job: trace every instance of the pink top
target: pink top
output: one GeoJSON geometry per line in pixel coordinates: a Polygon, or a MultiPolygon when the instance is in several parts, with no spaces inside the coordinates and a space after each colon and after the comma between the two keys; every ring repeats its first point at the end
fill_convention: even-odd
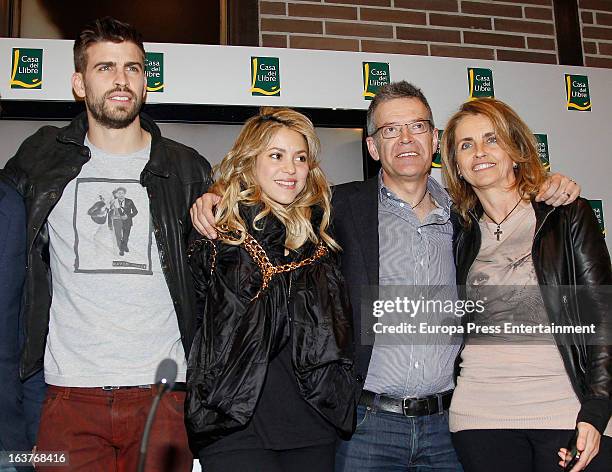
{"type": "MultiPolygon", "coordinates": [[[[461,354],[461,371],[450,409],[450,432],[473,429],[574,429],[580,405],[565,371],[561,356],[552,338],[507,337],[495,335],[467,343],[461,354]]],[[[532,323],[546,323],[547,317],[539,290],[531,256],[531,251],[536,222],[532,206],[526,201],[501,225],[501,233],[499,242],[494,232],[498,229],[496,224],[481,221],[482,245],[477,257],[468,274],[468,296],[473,299],[481,298],[483,291],[487,293],[486,325],[490,321],[525,320],[532,323]],[[496,286],[484,289],[478,286],[496,286]]],[[[608,423],[606,435],[612,436],[612,423],[608,423]]]]}

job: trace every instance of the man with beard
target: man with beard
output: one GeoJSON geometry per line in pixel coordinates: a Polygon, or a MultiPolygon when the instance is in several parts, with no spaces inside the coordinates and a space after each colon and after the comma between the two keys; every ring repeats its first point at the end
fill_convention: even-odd
{"type": "Polygon", "coordinates": [[[27,278],[24,301],[26,338],[20,366],[21,378],[28,378],[44,367],[45,380],[49,386],[42,412],[37,446],[39,451],[65,451],[71,471],[136,470],[140,440],[151,402],[157,391],[153,378],[158,364],[163,358],[171,358],[178,364],[177,387],[163,397],[149,440],[148,470],[192,470],[192,461],[183,424],[183,411],[186,358],[194,333],[195,321],[191,277],[186,262],[186,242],[191,229],[189,206],[210,184],[210,164],[194,150],[162,137],[155,123],[139,112],[146,96],[144,65],[145,52],[139,33],[130,25],[106,17],[89,24],[79,35],[74,45],[75,72],[71,78],[74,93],[85,100],[87,110],[62,129],[46,126],[27,139],[1,172],[27,200],[27,278]],[[92,232],[79,230],[80,216],[94,197],[91,182],[109,188],[123,187],[139,204],[140,217],[152,226],[131,236],[131,245],[138,246],[150,262],[148,267],[104,266],[107,261],[99,260],[99,269],[79,271],[78,261],[93,244],[83,244],[92,232]]]}

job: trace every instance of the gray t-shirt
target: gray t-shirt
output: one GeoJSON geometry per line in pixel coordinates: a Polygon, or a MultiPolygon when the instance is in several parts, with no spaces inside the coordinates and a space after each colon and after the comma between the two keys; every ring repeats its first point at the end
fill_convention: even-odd
{"type": "Polygon", "coordinates": [[[91,151],[91,160],[83,166],[78,176],[67,185],[60,200],[49,215],[50,259],[53,292],[44,364],[46,382],[56,386],[89,387],[112,385],[137,385],[153,383],[157,365],[163,358],[175,359],[179,367],[177,381],[185,381],[186,363],[174,308],[161,267],[155,237],[152,231],[147,191],[139,184],[140,175],[149,158],[150,147],[128,155],[111,155],[97,148],[86,139],[85,144],[91,151]]]}

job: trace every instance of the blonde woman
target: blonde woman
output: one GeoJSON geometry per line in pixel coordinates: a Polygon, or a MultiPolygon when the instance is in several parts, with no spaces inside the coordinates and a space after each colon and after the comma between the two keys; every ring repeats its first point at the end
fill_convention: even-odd
{"type": "Polygon", "coordinates": [[[218,241],[200,240],[192,247],[191,260],[202,323],[189,359],[186,422],[191,444],[206,471],[333,471],[335,446],[338,435],[351,435],[354,419],[353,352],[349,304],[343,280],[336,264],[336,255],[340,248],[328,232],[330,220],[330,189],[316,157],[320,146],[312,124],[305,116],[293,110],[264,108],[246,123],[235,143],[216,170],[217,179],[211,191],[223,196],[216,208],[216,223],[220,236],[218,241]]]}
{"type": "Polygon", "coordinates": [[[495,99],[482,99],[465,103],[446,125],[442,146],[446,182],[462,225],[454,244],[459,289],[472,298],[484,299],[478,294],[487,287],[496,289],[487,291],[487,319],[491,320],[568,326],[593,322],[598,328],[595,336],[507,338],[496,333],[468,339],[461,353],[461,371],[451,404],[449,422],[454,444],[466,472],[510,471],[517,472],[555,472],[568,463],[564,448],[577,432],[576,448],[581,453],[579,462],[566,470],[609,471],[612,458],[611,424],[612,354],[610,339],[609,287],[612,283],[610,259],[605,242],[589,204],[581,198],[566,206],[555,208],[533,200],[545,180],[545,171],[538,157],[535,138],[527,126],[509,106],[495,99]],[[580,294],[589,294],[587,311],[580,294]],[[563,460],[558,464],[557,452],[563,460]]]}

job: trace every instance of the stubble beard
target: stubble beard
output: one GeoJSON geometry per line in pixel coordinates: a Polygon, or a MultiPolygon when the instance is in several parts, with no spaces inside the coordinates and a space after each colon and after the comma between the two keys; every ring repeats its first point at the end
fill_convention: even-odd
{"type": "Polygon", "coordinates": [[[86,88],[86,95],[85,99],[88,110],[92,116],[101,126],[112,129],[122,129],[127,127],[134,122],[139,113],[144,100],[127,87],[118,87],[105,93],[101,96],[96,96],[86,88]],[[132,96],[131,106],[116,106],[112,108],[107,101],[107,97],[111,94],[117,92],[127,92],[132,96]]]}

